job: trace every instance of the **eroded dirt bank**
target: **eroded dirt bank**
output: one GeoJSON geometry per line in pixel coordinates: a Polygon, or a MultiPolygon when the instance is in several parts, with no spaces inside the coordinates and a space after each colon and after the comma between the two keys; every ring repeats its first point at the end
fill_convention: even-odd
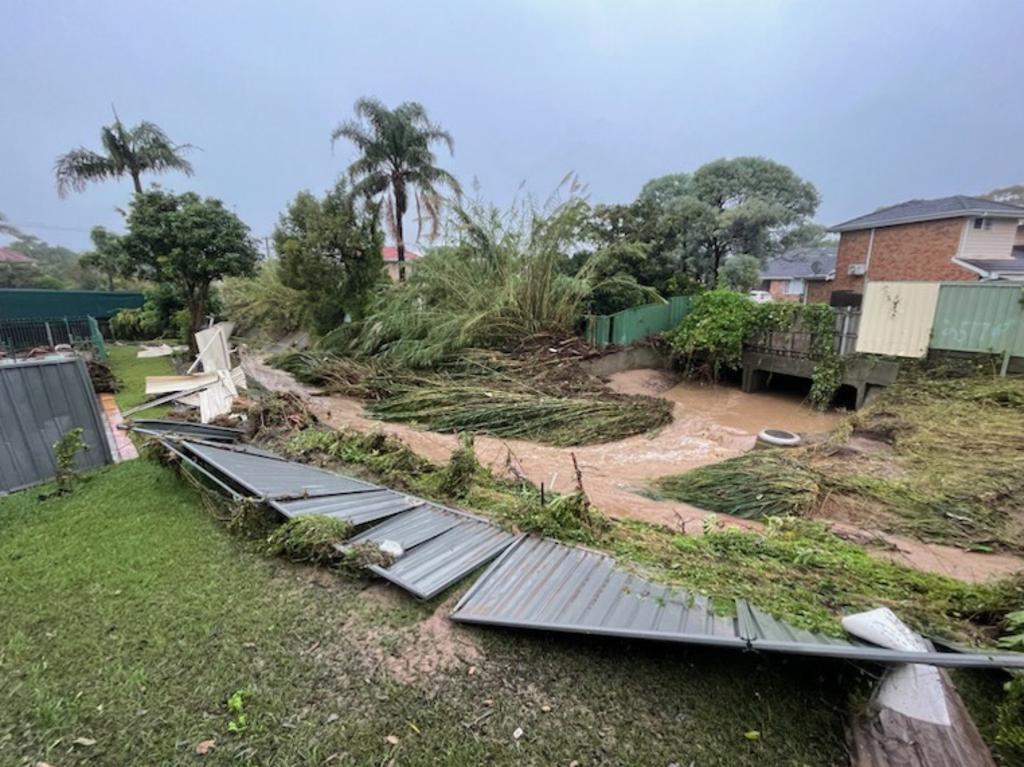
{"type": "MultiPolygon", "coordinates": [[[[652,394],[674,402],[674,422],[654,433],[594,446],[562,448],[477,435],[475,443],[478,460],[503,476],[516,473],[557,492],[572,490],[575,480],[571,454],[576,454],[589,498],[604,513],[615,518],[633,518],[665,525],[698,535],[708,513],[685,503],[653,500],[638,494],[649,480],[729,458],[752,449],[759,430],[772,427],[813,434],[827,433],[841,418],[835,413],[818,414],[793,398],[773,393],[744,394],[734,388],[681,383],[663,370],[634,370],[613,375],[608,383],[618,392],[652,394]]],[[[316,395],[316,390],[296,382],[290,375],[267,366],[258,356],[246,356],[242,364],[250,376],[269,389],[301,391],[307,398],[312,411],[324,422],[334,427],[383,432],[397,437],[422,456],[436,462],[445,462],[457,445],[456,436],[419,430],[405,424],[385,423],[367,417],[359,401],[345,397],[316,395]]],[[[976,582],[1021,570],[1024,560],[1011,555],[978,553],[839,524],[835,526],[854,540],[861,540],[877,554],[913,567],[976,582]]],[[[747,529],[760,529],[760,523],[717,515],[724,523],[747,529]]]]}

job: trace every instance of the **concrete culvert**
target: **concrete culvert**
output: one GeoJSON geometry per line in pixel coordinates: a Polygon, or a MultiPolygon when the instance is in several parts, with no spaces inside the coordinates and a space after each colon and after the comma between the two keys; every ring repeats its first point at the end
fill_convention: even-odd
{"type": "Polygon", "coordinates": [[[789,431],[778,429],[765,429],[760,432],[757,438],[760,443],[773,446],[792,447],[799,445],[802,441],[799,435],[789,431]]]}

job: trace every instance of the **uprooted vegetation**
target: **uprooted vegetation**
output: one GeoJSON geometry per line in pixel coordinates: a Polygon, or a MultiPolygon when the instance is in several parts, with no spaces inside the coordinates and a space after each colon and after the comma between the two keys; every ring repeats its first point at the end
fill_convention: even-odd
{"type": "Polygon", "coordinates": [[[582,445],[616,440],[654,429],[671,421],[671,403],[659,398],[613,393],[597,378],[587,373],[580,364],[589,351],[573,338],[560,341],[542,336],[512,352],[470,349],[444,359],[434,370],[414,371],[383,360],[362,360],[330,354],[293,352],[274,358],[273,363],[304,382],[320,386],[328,392],[364,399],[370,415],[385,421],[405,422],[439,432],[467,432],[535,441],[558,446],[582,445]]]}
{"type": "Polygon", "coordinates": [[[772,519],[764,533],[745,532],[709,523],[703,536],[693,536],[662,526],[636,521],[607,519],[589,504],[581,487],[575,492],[541,499],[540,491],[527,482],[501,478],[477,463],[470,484],[462,486],[456,499],[442,491],[449,468],[419,458],[398,439],[380,434],[310,429],[296,432],[275,446],[294,457],[487,515],[514,529],[611,551],[626,567],[636,567],[653,578],[713,596],[718,609],[728,613],[733,599],[744,598],[794,625],[840,635],[839,615],[887,604],[918,630],[963,641],[990,644],[1004,629],[1005,614],[1024,607],[1024,582],[1012,579],[986,584],[968,584],[944,576],[916,571],[869,555],[862,547],[835,536],[824,523],[789,517],[772,519]]]}
{"type": "Polygon", "coordinates": [[[952,378],[917,375],[887,389],[876,403],[851,418],[831,444],[795,450],[754,452],[655,482],[657,495],[688,502],[709,510],[749,518],[789,515],[826,517],[982,551],[997,548],[1013,551],[1024,551],[1024,380],[980,375],[952,378]]]}

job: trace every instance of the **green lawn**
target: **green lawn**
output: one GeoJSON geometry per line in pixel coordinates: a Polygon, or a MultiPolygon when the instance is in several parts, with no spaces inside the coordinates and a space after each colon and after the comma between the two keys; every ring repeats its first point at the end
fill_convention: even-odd
{"type": "Polygon", "coordinates": [[[202,507],[194,491],[168,468],[138,460],[101,470],[81,483],[72,496],[39,502],[36,491],[0,498],[0,740],[0,765],[32,764],[40,759],[55,765],[194,764],[196,743],[213,738],[218,747],[202,760],[211,764],[384,764],[392,754],[399,764],[583,764],[822,765],[845,763],[842,731],[846,697],[838,682],[854,682],[850,666],[628,643],[562,639],[536,634],[460,630],[455,646],[480,645],[464,662],[407,677],[389,663],[421,648],[426,659],[437,655],[435,631],[421,628],[439,604],[424,604],[362,581],[271,560],[225,531],[202,507]],[[246,728],[231,734],[227,699],[242,689],[246,728]],[[74,745],[78,737],[96,741],[94,745],[74,745]]]}
{"type": "MultiPolygon", "coordinates": [[[[120,345],[110,344],[108,348],[108,361],[112,369],[123,384],[121,391],[116,394],[116,399],[121,410],[123,411],[140,404],[150,398],[144,394],[146,376],[173,375],[175,371],[170,357],[142,358],[137,357],[139,346],[130,344],[120,345]]],[[[157,418],[169,411],[170,405],[161,405],[139,413],[139,417],[157,418]]]]}

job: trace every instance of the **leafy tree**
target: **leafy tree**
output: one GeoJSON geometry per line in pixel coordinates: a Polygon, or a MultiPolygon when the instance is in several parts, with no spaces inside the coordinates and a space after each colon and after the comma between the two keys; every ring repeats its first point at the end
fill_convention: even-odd
{"type": "Polygon", "coordinates": [[[59,197],[66,197],[70,191],[82,192],[88,183],[127,176],[131,177],[136,194],[142,192],[141,177],[143,173],[160,173],[176,170],[192,176],[193,168],[183,155],[192,145],[174,145],[160,127],[153,123],[144,121],[131,128],[125,127],[115,112],[114,123],[101,129],[101,142],[105,153],[99,153],[81,146],[57,158],[54,169],[59,197]]]}
{"type": "Polygon", "coordinates": [[[436,236],[443,199],[440,190],[447,189],[458,195],[462,192],[457,180],[447,171],[437,166],[431,145],[442,143],[453,153],[453,139],[448,132],[430,121],[423,106],[415,102],[405,102],[392,110],[376,99],[362,98],[355,103],[356,119],[341,124],[332,132],[332,144],[342,138],[351,141],[362,155],[346,169],[353,184],[352,193],[372,201],[383,196],[386,221],[396,244],[400,282],[405,280],[405,244],[403,222],[411,198],[415,204],[419,237],[424,219],[430,224],[430,236],[436,236]]]}
{"type": "Polygon", "coordinates": [[[80,254],[67,248],[51,245],[35,236],[18,232],[16,237],[4,246],[33,259],[35,265],[5,264],[0,266],[0,286],[22,288],[63,289],[77,287],[89,287],[78,283],[76,265],[80,254]]]}
{"type": "Polygon", "coordinates": [[[985,198],[996,201],[1020,206],[1024,206],[1024,185],[1013,185],[995,189],[982,196],[985,198]]]}
{"type": "Polygon", "coordinates": [[[321,201],[307,191],[301,192],[282,215],[273,235],[275,248],[280,258],[280,278],[283,285],[305,292],[314,331],[323,334],[341,325],[347,315],[357,319],[362,317],[370,290],[382,277],[383,262],[380,253],[383,240],[379,227],[375,208],[357,209],[356,201],[340,181],[321,201]]]}
{"type": "Polygon", "coordinates": [[[810,244],[823,238],[824,230],[808,221],[818,206],[818,195],[813,185],[799,178],[790,168],[760,157],[741,157],[710,162],[691,174],[674,174],[650,180],[633,203],[626,206],[597,206],[590,232],[599,243],[629,242],[647,245],[647,262],[642,272],[633,273],[640,283],[657,286],[664,294],[697,281],[708,287],[716,285],[722,265],[729,256],[749,255],[761,262],[795,244],[810,244]]]}
{"type": "Polygon", "coordinates": [[[94,227],[90,233],[90,237],[93,243],[94,249],[81,257],[80,262],[83,267],[94,269],[106,278],[107,290],[113,291],[115,287],[115,278],[122,274],[131,267],[124,251],[121,237],[108,231],[102,227],[94,227]]]}
{"type": "Polygon", "coordinates": [[[210,304],[212,283],[225,277],[251,275],[259,259],[258,252],[249,235],[249,230],[234,213],[226,209],[221,201],[213,198],[202,199],[194,193],[176,194],[155,190],[136,194],[131,203],[127,220],[128,232],[119,243],[125,255],[128,272],[169,286],[180,293],[189,312],[189,342],[194,345],[193,335],[202,325],[203,318],[210,304]]]}
{"type": "Polygon", "coordinates": [[[721,285],[732,290],[746,292],[756,287],[760,280],[761,262],[755,257],[748,255],[731,255],[724,260],[720,271],[719,280],[721,285]]]}

